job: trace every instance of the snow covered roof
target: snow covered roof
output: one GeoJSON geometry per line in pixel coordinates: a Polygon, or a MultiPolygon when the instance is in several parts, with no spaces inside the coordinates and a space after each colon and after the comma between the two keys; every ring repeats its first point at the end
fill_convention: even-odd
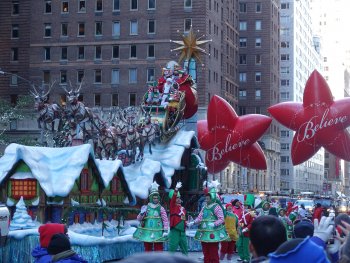
{"type": "Polygon", "coordinates": [[[40,185],[47,195],[51,197],[58,196],[66,197],[72,189],[75,181],[79,176],[86,163],[90,157],[95,163],[103,182],[106,188],[116,172],[121,168],[128,187],[134,200],[129,200],[130,204],[134,204],[136,196],[143,199],[148,198],[148,191],[150,184],[153,182],[155,174],[160,173],[164,180],[166,187],[170,187],[171,183],[171,178],[176,170],[182,169],[181,164],[182,156],[186,148],[190,147],[192,139],[194,135],[194,131],[179,131],[168,143],[152,146],[152,154],[149,153],[148,146],[145,147],[144,158],[142,162],[137,162],[133,165],[123,168],[120,160],[101,160],[95,159],[93,149],[90,144],[61,148],[37,147],[14,144],[10,144],[6,149],[4,155],[0,159],[0,183],[2,182],[14,166],[22,159],[29,167],[32,173],[33,177],[37,179],[40,185]]]}

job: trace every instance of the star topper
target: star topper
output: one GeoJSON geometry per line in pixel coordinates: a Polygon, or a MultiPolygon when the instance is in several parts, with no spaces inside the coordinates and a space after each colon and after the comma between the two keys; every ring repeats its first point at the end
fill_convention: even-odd
{"type": "Polygon", "coordinates": [[[319,72],[315,70],[310,76],[306,84],[303,97],[303,103],[295,102],[288,102],[280,103],[270,107],[268,110],[273,117],[284,126],[295,131],[291,149],[292,165],[297,165],[306,161],[310,158],[322,147],[339,158],[350,161],[350,137],[346,129],[350,124],[350,98],[334,101],[328,84],[319,72]]]}
{"type": "Polygon", "coordinates": [[[199,61],[201,61],[200,57],[200,53],[209,54],[203,48],[199,47],[199,46],[211,41],[213,40],[200,40],[204,35],[198,38],[196,38],[196,36],[193,31],[192,26],[191,26],[190,30],[187,36],[186,35],[182,35],[182,41],[180,41],[170,40],[170,42],[180,45],[180,46],[176,48],[171,50],[172,51],[182,50],[179,60],[179,62],[183,61],[185,59],[189,61],[191,58],[195,58],[199,61]]]}
{"type": "Polygon", "coordinates": [[[263,115],[255,114],[244,115],[239,117],[230,104],[220,97],[215,95],[212,98],[208,106],[207,120],[201,120],[197,122],[198,136],[199,143],[202,149],[206,151],[205,161],[208,168],[208,172],[213,173],[219,172],[226,168],[231,161],[246,167],[257,169],[267,169],[265,156],[257,141],[264,133],[269,126],[272,120],[271,118],[263,115]]]}

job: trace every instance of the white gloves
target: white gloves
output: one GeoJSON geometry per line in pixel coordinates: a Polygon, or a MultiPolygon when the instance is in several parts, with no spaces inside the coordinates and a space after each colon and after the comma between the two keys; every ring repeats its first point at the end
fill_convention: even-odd
{"type": "Polygon", "coordinates": [[[194,221],[190,221],[192,222],[187,222],[187,227],[192,227],[194,225],[194,221]]]}
{"type": "Polygon", "coordinates": [[[167,232],[163,232],[162,237],[167,237],[169,233],[167,232]]]}
{"type": "Polygon", "coordinates": [[[144,214],[147,210],[147,205],[143,205],[141,208],[141,214],[144,214]]]}
{"type": "Polygon", "coordinates": [[[214,227],[215,225],[215,224],[211,222],[209,223],[208,224],[209,227],[214,227]]]}
{"type": "Polygon", "coordinates": [[[334,238],[334,243],[332,244],[328,244],[327,247],[327,251],[331,254],[339,253],[337,252],[340,250],[341,242],[336,238],[334,238]]]}
{"type": "Polygon", "coordinates": [[[182,183],[181,182],[177,182],[176,187],[175,185],[175,189],[178,189],[182,187],[182,183]]]}
{"type": "Polygon", "coordinates": [[[326,243],[331,236],[333,229],[333,225],[330,225],[330,224],[333,219],[334,218],[328,217],[324,217],[324,215],[319,223],[317,219],[314,220],[314,236],[318,237],[326,243]]]}
{"type": "Polygon", "coordinates": [[[244,228],[242,231],[242,233],[244,233],[248,231],[249,229],[248,228],[244,228]]]}

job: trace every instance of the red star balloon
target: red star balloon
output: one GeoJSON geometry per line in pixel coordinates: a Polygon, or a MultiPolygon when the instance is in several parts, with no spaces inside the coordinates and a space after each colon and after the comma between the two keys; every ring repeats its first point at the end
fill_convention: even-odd
{"type": "Polygon", "coordinates": [[[332,94],[326,82],[319,72],[315,70],[310,76],[305,87],[303,99],[303,103],[291,102],[280,103],[267,109],[276,120],[286,127],[296,132],[293,138],[291,152],[292,162],[294,166],[304,162],[313,156],[322,146],[328,151],[338,157],[345,160],[350,161],[350,139],[349,134],[346,130],[350,123],[350,98],[334,101],[332,94]]]}
{"type": "Polygon", "coordinates": [[[246,167],[256,169],[267,169],[265,156],[257,141],[264,133],[269,126],[272,120],[271,118],[263,115],[253,114],[246,115],[239,117],[229,103],[219,96],[213,96],[208,106],[207,116],[207,120],[202,120],[197,122],[198,138],[201,149],[206,151],[205,161],[209,173],[217,173],[226,168],[231,161],[246,167]]]}

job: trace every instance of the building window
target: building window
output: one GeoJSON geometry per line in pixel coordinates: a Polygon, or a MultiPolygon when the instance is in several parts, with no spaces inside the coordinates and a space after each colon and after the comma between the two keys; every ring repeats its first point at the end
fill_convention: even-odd
{"type": "Polygon", "coordinates": [[[19,25],[17,24],[13,24],[12,27],[12,32],[11,37],[14,38],[18,38],[19,36],[19,25]]]}
{"type": "Polygon", "coordinates": [[[281,92],[280,95],[281,100],[289,100],[289,92],[281,92]]]}
{"type": "Polygon", "coordinates": [[[94,106],[98,107],[101,106],[101,95],[99,94],[94,94],[94,106]]]}
{"type": "Polygon", "coordinates": [[[129,106],[136,106],[136,93],[129,93],[129,106]]]}
{"type": "Polygon", "coordinates": [[[281,86],[289,86],[290,82],[289,79],[281,79],[281,86]]]}
{"type": "Polygon", "coordinates": [[[114,45],[112,48],[112,58],[114,59],[118,59],[119,57],[119,45],[114,45]]]}
{"type": "Polygon", "coordinates": [[[184,0],[184,8],[192,8],[192,0],[184,0]]]}
{"type": "Polygon", "coordinates": [[[256,13],[261,13],[262,10],[262,6],[260,2],[257,2],[255,5],[255,9],[256,13]]]}
{"type": "Polygon", "coordinates": [[[261,89],[256,89],[255,92],[255,99],[257,100],[261,100],[261,89]]]}
{"type": "Polygon", "coordinates": [[[281,169],[281,175],[284,176],[288,176],[289,174],[289,169],[281,169]]]}
{"type": "Polygon", "coordinates": [[[137,52],[136,45],[131,45],[130,48],[130,58],[137,58],[137,52]]]}
{"type": "Polygon", "coordinates": [[[119,106],[119,94],[112,94],[112,100],[111,105],[114,106],[119,106]]]}
{"type": "Polygon", "coordinates": [[[289,48],[289,42],[287,41],[282,41],[281,44],[281,48],[289,48]]]}
{"type": "Polygon", "coordinates": [[[138,0],[130,0],[130,9],[133,10],[137,10],[138,8],[138,0]]]}
{"type": "Polygon", "coordinates": [[[86,1],[84,0],[79,0],[79,11],[77,12],[85,13],[86,11],[86,1]]]}
{"type": "Polygon", "coordinates": [[[281,137],[287,138],[285,137],[289,137],[289,131],[287,130],[282,130],[280,131],[281,137]]]}
{"type": "Polygon", "coordinates": [[[49,84],[51,80],[51,75],[50,71],[44,71],[43,74],[43,79],[45,84],[49,84]]]}
{"type": "Polygon", "coordinates": [[[120,0],[113,0],[113,11],[120,11],[120,0]]]}
{"type": "Polygon", "coordinates": [[[63,37],[67,37],[68,35],[68,23],[62,23],[61,26],[61,36],[63,37]]]}
{"type": "Polygon", "coordinates": [[[239,12],[242,13],[247,13],[247,4],[245,3],[239,3],[239,12]]]}
{"type": "Polygon", "coordinates": [[[256,72],[255,75],[255,81],[257,82],[261,82],[261,72],[256,72]]]}
{"type": "Polygon", "coordinates": [[[284,61],[289,61],[289,54],[281,54],[281,60],[284,61]]]}
{"type": "Polygon", "coordinates": [[[148,0],[148,10],[155,10],[156,8],[156,0],[148,0]]]}
{"type": "Polygon", "coordinates": [[[257,20],[256,22],[255,20],[255,30],[256,30],[260,31],[262,28],[262,21],[261,20],[257,20]]]}
{"type": "Polygon", "coordinates": [[[77,83],[81,83],[83,81],[84,77],[84,70],[78,70],[77,73],[77,83]]]}
{"type": "Polygon", "coordinates": [[[101,0],[96,0],[96,7],[95,11],[100,12],[104,11],[103,10],[103,1],[101,0]]]}
{"type": "Polygon", "coordinates": [[[154,81],[155,79],[155,68],[148,68],[147,71],[147,81],[154,81]]]}
{"type": "Polygon", "coordinates": [[[239,98],[242,99],[246,99],[247,97],[247,91],[244,89],[239,89],[239,98]]]}
{"type": "Polygon", "coordinates": [[[186,32],[190,31],[190,30],[192,26],[192,19],[190,18],[185,18],[184,21],[184,32],[186,32]]]}
{"type": "Polygon", "coordinates": [[[66,47],[61,47],[61,60],[67,60],[68,58],[68,54],[67,56],[68,52],[68,48],[66,47]]]}
{"type": "Polygon", "coordinates": [[[115,21],[113,22],[112,35],[114,37],[119,37],[120,35],[120,21],[115,21]]]}
{"type": "Polygon", "coordinates": [[[281,156],[281,162],[284,163],[289,163],[289,156],[281,156]]]}
{"type": "Polygon", "coordinates": [[[31,199],[36,197],[37,195],[37,180],[33,179],[10,179],[11,185],[11,197],[15,199],[19,199],[23,196],[24,199],[31,199]]]}
{"type": "Polygon", "coordinates": [[[63,70],[61,71],[60,72],[60,83],[62,84],[66,84],[67,82],[67,71],[63,70]]]}
{"type": "Polygon", "coordinates": [[[260,48],[261,46],[261,42],[262,42],[261,38],[256,38],[255,41],[255,47],[260,48]]]}
{"type": "Polygon", "coordinates": [[[242,48],[243,47],[247,47],[247,38],[245,38],[241,37],[240,40],[240,47],[242,48]]]}
{"type": "Polygon", "coordinates": [[[45,24],[44,27],[44,36],[47,37],[51,37],[51,24],[45,24]]]}
{"type": "Polygon", "coordinates": [[[11,48],[11,60],[14,61],[18,61],[18,48],[11,48]]]}
{"type": "Polygon", "coordinates": [[[52,11],[52,4],[51,0],[46,0],[45,2],[45,6],[44,13],[51,13],[52,11]]]}
{"type": "Polygon", "coordinates": [[[258,54],[256,55],[255,56],[255,64],[257,65],[261,65],[261,56],[262,55],[258,54]]]}
{"type": "Polygon", "coordinates": [[[260,106],[256,106],[255,109],[255,114],[261,114],[261,107],[260,106]]]}
{"type": "Polygon", "coordinates": [[[10,72],[12,73],[10,79],[10,85],[13,86],[17,86],[18,84],[18,77],[17,73],[19,72],[10,72]]]}
{"type": "Polygon", "coordinates": [[[290,144],[288,143],[281,143],[281,150],[289,150],[290,148],[290,144]]]}
{"type": "Polygon", "coordinates": [[[102,83],[102,72],[99,68],[98,70],[95,70],[95,74],[94,83],[98,83],[98,84],[102,83]]]}
{"type": "Polygon", "coordinates": [[[119,84],[120,78],[120,73],[119,69],[112,69],[111,84],[119,84]]]}
{"type": "Polygon", "coordinates": [[[289,3],[281,3],[281,9],[289,9],[289,3]]]}
{"type": "Polygon", "coordinates": [[[130,35],[137,35],[138,33],[138,22],[134,20],[135,21],[130,21],[130,35]]]}
{"type": "Polygon", "coordinates": [[[290,67],[281,67],[281,72],[282,74],[286,74],[290,73],[289,68],[290,67]]]}
{"type": "Polygon", "coordinates": [[[78,49],[78,59],[80,60],[85,59],[85,47],[83,46],[79,46],[78,49]]]}
{"type": "Polygon", "coordinates": [[[64,13],[68,13],[69,11],[69,5],[68,1],[63,1],[62,4],[62,8],[61,12],[64,13]]]}
{"type": "Polygon", "coordinates": [[[101,60],[102,58],[102,47],[100,46],[95,46],[95,59],[97,60],[101,60]]]}
{"type": "Polygon", "coordinates": [[[147,57],[150,58],[154,58],[155,56],[155,46],[154,44],[150,44],[149,46],[148,44],[148,50],[147,57]]]}
{"type": "Polygon", "coordinates": [[[246,65],[247,63],[247,58],[246,54],[243,54],[239,55],[239,64],[242,65],[246,65]]]}
{"type": "Polygon", "coordinates": [[[247,29],[247,22],[245,21],[240,21],[239,24],[239,30],[244,31],[248,30],[247,29]]]}
{"type": "Polygon", "coordinates": [[[17,1],[12,1],[12,15],[18,15],[19,13],[19,1],[15,0],[17,1]]]}
{"type": "Polygon", "coordinates": [[[101,36],[102,34],[102,22],[100,21],[98,22],[96,22],[95,25],[95,35],[97,36],[101,36]]]}
{"type": "Polygon", "coordinates": [[[241,116],[246,114],[246,107],[244,106],[239,106],[239,115],[241,116]]]}
{"type": "Polygon", "coordinates": [[[157,33],[154,31],[156,30],[155,27],[155,20],[148,20],[148,34],[153,34],[157,33]]]}
{"type": "Polygon", "coordinates": [[[79,23],[78,26],[78,36],[85,36],[85,23],[79,23]]]}
{"type": "Polygon", "coordinates": [[[133,69],[129,69],[129,83],[132,84],[136,84],[137,82],[137,69],[135,68],[131,68],[133,69]]]}
{"type": "Polygon", "coordinates": [[[239,81],[242,82],[246,82],[247,80],[247,73],[239,73],[239,81]]]}

